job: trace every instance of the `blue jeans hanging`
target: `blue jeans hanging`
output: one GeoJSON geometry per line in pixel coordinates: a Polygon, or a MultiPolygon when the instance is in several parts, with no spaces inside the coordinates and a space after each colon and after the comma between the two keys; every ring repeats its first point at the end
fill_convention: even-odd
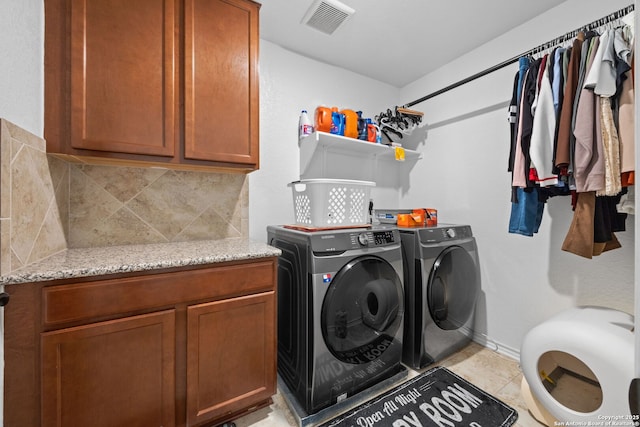
{"type": "Polygon", "coordinates": [[[527,189],[517,188],[517,202],[512,202],[511,216],[509,223],[509,233],[518,234],[528,236],[533,236],[533,234],[538,232],[544,210],[544,203],[539,200],[537,188],[527,189]]]}

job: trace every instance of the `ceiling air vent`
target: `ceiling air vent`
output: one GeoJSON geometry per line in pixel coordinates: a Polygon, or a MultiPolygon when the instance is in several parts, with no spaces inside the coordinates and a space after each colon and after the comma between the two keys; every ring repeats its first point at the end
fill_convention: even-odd
{"type": "Polygon", "coordinates": [[[322,32],[330,35],[342,25],[348,17],[353,14],[355,10],[336,0],[315,0],[303,18],[302,23],[322,32]]]}

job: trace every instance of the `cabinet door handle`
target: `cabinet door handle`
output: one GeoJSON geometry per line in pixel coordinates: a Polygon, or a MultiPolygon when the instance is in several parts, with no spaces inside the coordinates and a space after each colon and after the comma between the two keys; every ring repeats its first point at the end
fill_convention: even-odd
{"type": "Polygon", "coordinates": [[[10,297],[9,293],[3,292],[1,293],[0,294],[0,307],[6,306],[9,303],[10,297]]]}

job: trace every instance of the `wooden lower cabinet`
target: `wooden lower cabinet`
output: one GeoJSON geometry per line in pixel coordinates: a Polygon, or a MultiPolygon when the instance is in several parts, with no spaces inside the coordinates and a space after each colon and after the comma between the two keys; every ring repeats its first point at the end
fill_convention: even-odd
{"type": "Polygon", "coordinates": [[[175,310],[160,312],[49,332],[42,334],[42,427],[81,426],[107,427],[120,426],[175,426],[175,310]]]}
{"type": "Polygon", "coordinates": [[[273,292],[192,306],[187,309],[188,326],[187,371],[187,411],[188,425],[197,425],[202,422],[236,412],[260,403],[274,394],[273,380],[276,376],[276,365],[273,360],[275,341],[269,338],[275,335],[274,323],[275,303],[273,292]]]}
{"type": "Polygon", "coordinates": [[[105,276],[87,281],[75,280],[50,283],[33,283],[4,286],[12,300],[5,308],[5,362],[4,425],[25,427],[202,426],[217,425],[269,404],[276,391],[276,257],[254,260],[222,263],[200,268],[181,269],[137,275],[105,276]]]}

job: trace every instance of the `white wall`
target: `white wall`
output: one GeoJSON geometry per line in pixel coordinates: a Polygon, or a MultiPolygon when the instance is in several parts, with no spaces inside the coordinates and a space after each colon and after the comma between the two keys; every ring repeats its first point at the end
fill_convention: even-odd
{"type": "Polygon", "coordinates": [[[0,82],[0,116],[38,136],[43,136],[44,83],[43,79],[44,49],[44,5],[42,0],[0,0],[0,53],[0,66],[2,78],[0,82]]]}
{"type": "MultiPolygon", "coordinates": [[[[43,74],[44,54],[44,5],[42,0],[0,0],[0,53],[0,66],[2,78],[0,82],[0,116],[39,136],[43,136],[44,82],[43,74]]],[[[4,348],[2,344],[4,339],[3,310],[0,320],[0,384],[4,384],[4,348]]],[[[3,387],[0,387],[0,426],[3,425],[3,387]]]]}
{"type": "MultiPolygon", "coordinates": [[[[409,189],[403,194],[402,205],[433,207],[439,209],[439,221],[471,224],[478,243],[481,266],[483,296],[478,317],[479,332],[488,335],[489,341],[508,354],[518,354],[523,336],[533,326],[559,311],[575,305],[602,305],[633,313],[634,251],[634,217],[627,218],[627,232],[616,234],[623,247],[590,260],[560,250],[572,218],[570,197],[555,197],[547,203],[541,229],[535,237],[525,237],[507,233],[510,210],[510,174],[506,171],[510,143],[506,104],[510,100],[516,66],[515,64],[412,107],[425,112],[425,120],[429,125],[412,142],[423,154],[423,161],[412,170],[409,189]]],[[[401,103],[407,103],[508,59],[628,5],[630,0],[569,0],[563,4],[407,86],[401,90],[401,103]]]]}
{"type": "MultiPolygon", "coordinates": [[[[397,88],[357,74],[301,56],[262,39],[260,49],[260,134],[261,148],[260,169],[249,175],[250,239],[266,242],[266,225],[294,223],[294,214],[291,189],[286,185],[300,178],[298,141],[297,134],[298,118],[301,110],[306,109],[312,118],[317,105],[335,106],[363,111],[363,117],[371,117],[396,105],[399,92],[397,88]]],[[[356,168],[360,166],[354,163],[352,167],[356,168]]]]}

